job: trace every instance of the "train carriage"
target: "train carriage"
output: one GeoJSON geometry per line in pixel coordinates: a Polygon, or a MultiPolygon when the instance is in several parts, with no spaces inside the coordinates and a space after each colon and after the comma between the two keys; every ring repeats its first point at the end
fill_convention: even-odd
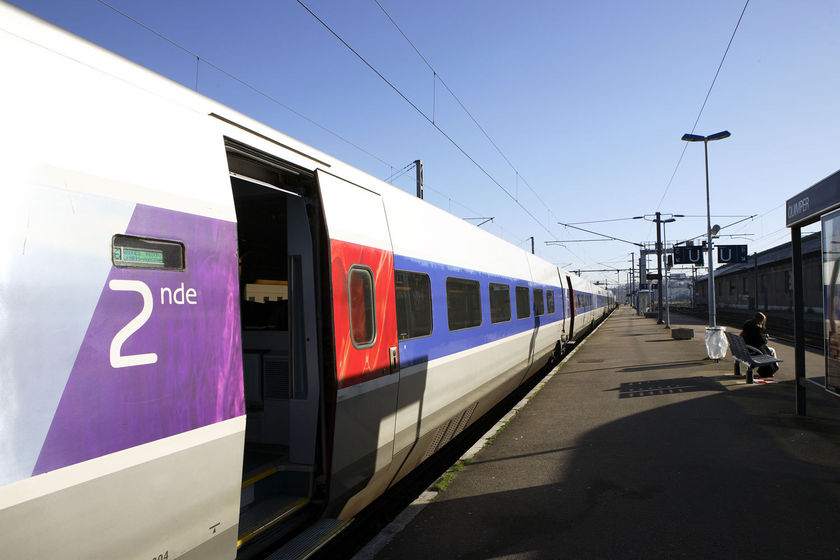
{"type": "Polygon", "coordinates": [[[0,522],[4,554],[10,557],[247,558],[272,543],[292,537],[319,519],[327,531],[349,518],[423,461],[599,320],[614,303],[608,293],[395,188],[249,118],[5,4],[0,4],[0,69],[7,80],[0,92],[0,166],[4,173],[0,222],[0,330],[4,354],[0,367],[0,522]]]}

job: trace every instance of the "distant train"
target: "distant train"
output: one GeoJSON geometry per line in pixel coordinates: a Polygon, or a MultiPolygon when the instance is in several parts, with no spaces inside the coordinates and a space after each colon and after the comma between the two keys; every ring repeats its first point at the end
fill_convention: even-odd
{"type": "Polygon", "coordinates": [[[0,3],[0,123],[0,166],[3,172],[0,255],[0,521],[3,558],[245,558],[318,522],[324,532],[338,526],[407,474],[609,313],[615,304],[612,294],[329,156],[8,5],[0,3]]]}

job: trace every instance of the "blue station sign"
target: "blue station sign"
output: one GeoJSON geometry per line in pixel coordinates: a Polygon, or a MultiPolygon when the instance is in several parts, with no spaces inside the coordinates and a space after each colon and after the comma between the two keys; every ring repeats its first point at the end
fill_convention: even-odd
{"type": "Polygon", "coordinates": [[[786,206],[786,227],[802,226],[817,221],[821,215],[840,207],[840,171],[838,171],[788,200],[786,206]]]}
{"type": "Polygon", "coordinates": [[[674,264],[691,264],[697,266],[704,266],[704,259],[703,255],[705,251],[701,246],[688,246],[684,247],[673,247],[674,264]]]}
{"type": "Polygon", "coordinates": [[[717,245],[717,258],[719,263],[723,264],[746,263],[748,260],[748,245],[717,245]]]}

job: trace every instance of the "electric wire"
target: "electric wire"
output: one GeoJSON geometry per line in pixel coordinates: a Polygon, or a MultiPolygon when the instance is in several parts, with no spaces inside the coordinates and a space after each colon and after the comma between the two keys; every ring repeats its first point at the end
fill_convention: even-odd
{"type": "MultiPolygon", "coordinates": [[[[137,25],[145,29],[179,49],[200,61],[254,92],[340,140],[385,165],[393,168],[388,162],[307,116],[248,82],[192,51],[180,44],[103,0],[96,1],[137,25]]],[[[198,83],[198,77],[196,72],[196,91],[198,83]]]]}
{"type": "MultiPolygon", "coordinates": [[[[750,0],[746,1],[728,43],[704,100],[691,131],[692,135],[694,133],[704,110],[722,67],[733,41],[741,22],[750,0]]],[[[680,166],[689,143],[685,143],[677,163],[671,176],[667,184],[664,192],[656,208],[660,208],[671,186],[680,166]]]]}
{"type": "Polygon", "coordinates": [[[395,180],[403,175],[409,171],[416,163],[412,162],[401,169],[397,171],[392,173],[388,178],[384,179],[385,182],[391,183],[395,180]]]}
{"type": "Polygon", "coordinates": [[[302,7],[364,64],[382,80],[445,138],[469,160],[489,179],[512,200],[538,225],[551,235],[553,235],[549,227],[544,224],[488,171],[471,155],[400,90],[349,44],[334,30],[301,0],[295,0],[302,7]]]}
{"type": "MultiPolygon", "coordinates": [[[[113,6],[103,0],[97,0],[97,2],[138,26],[148,31],[196,59],[196,65],[202,62],[213,68],[228,77],[313,125],[319,128],[392,169],[393,170],[395,166],[356,144],[325,126],[310,118],[258,88],[206,59],[151,27],[113,6]]],[[[447,197],[449,201],[474,213],[476,212],[442,192],[425,185],[424,188],[447,197]]],[[[414,165],[413,161],[405,167],[388,178],[386,182],[392,181],[397,179],[414,165]]],[[[198,82],[198,68],[196,68],[195,86],[197,92],[198,82]]]]}
{"type": "MultiPolygon", "coordinates": [[[[435,80],[440,82],[446,89],[453,98],[504,160],[515,173],[518,179],[520,179],[545,207],[551,212],[550,208],[540,196],[525,179],[506,155],[477,120],[460,99],[443,79],[437,71],[409,38],[393,18],[378,0],[373,0],[389,20],[433,73],[435,80]]],[[[433,111],[434,109],[434,91],[433,93],[433,111]]]]}

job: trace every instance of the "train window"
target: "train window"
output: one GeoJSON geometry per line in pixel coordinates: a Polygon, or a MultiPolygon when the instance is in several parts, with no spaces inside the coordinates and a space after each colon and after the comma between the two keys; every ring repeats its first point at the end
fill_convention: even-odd
{"type": "Polygon", "coordinates": [[[497,323],[511,320],[511,309],[510,286],[506,284],[489,283],[489,295],[491,319],[491,323],[497,323]]]}
{"type": "Polygon", "coordinates": [[[403,340],[431,335],[433,325],[432,318],[432,308],[430,279],[427,274],[396,270],[395,274],[396,292],[396,309],[399,340],[403,340]]]}
{"type": "Polygon", "coordinates": [[[534,310],[535,316],[540,316],[545,314],[544,295],[543,290],[541,289],[534,288],[533,292],[534,294],[534,310]]]}
{"type": "Polygon", "coordinates": [[[355,348],[366,348],[372,346],[376,338],[375,321],[374,278],[371,268],[359,265],[352,265],[348,273],[348,289],[351,338],[355,348]]]}
{"type": "Polygon", "coordinates": [[[517,307],[517,318],[521,319],[530,317],[530,293],[527,287],[517,286],[515,290],[516,303],[517,307]]]}
{"type": "Polygon", "coordinates": [[[478,281],[450,277],[446,279],[448,325],[451,331],[480,326],[482,317],[481,310],[480,285],[478,281]]]}
{"type": "Polygon", "coordinates": [[[554,290],[546,290],[546,296],[547,310],[548,314],[555,314],[555,309],[554,290]]]}
{"type": "Polygon", "coordinates": [[[139,268],[163,270],[185,270],[184,245],[178,242],[139,237],[117,234],[112,237],[112,261],[114,266],[122,268],[139,268]]]}

